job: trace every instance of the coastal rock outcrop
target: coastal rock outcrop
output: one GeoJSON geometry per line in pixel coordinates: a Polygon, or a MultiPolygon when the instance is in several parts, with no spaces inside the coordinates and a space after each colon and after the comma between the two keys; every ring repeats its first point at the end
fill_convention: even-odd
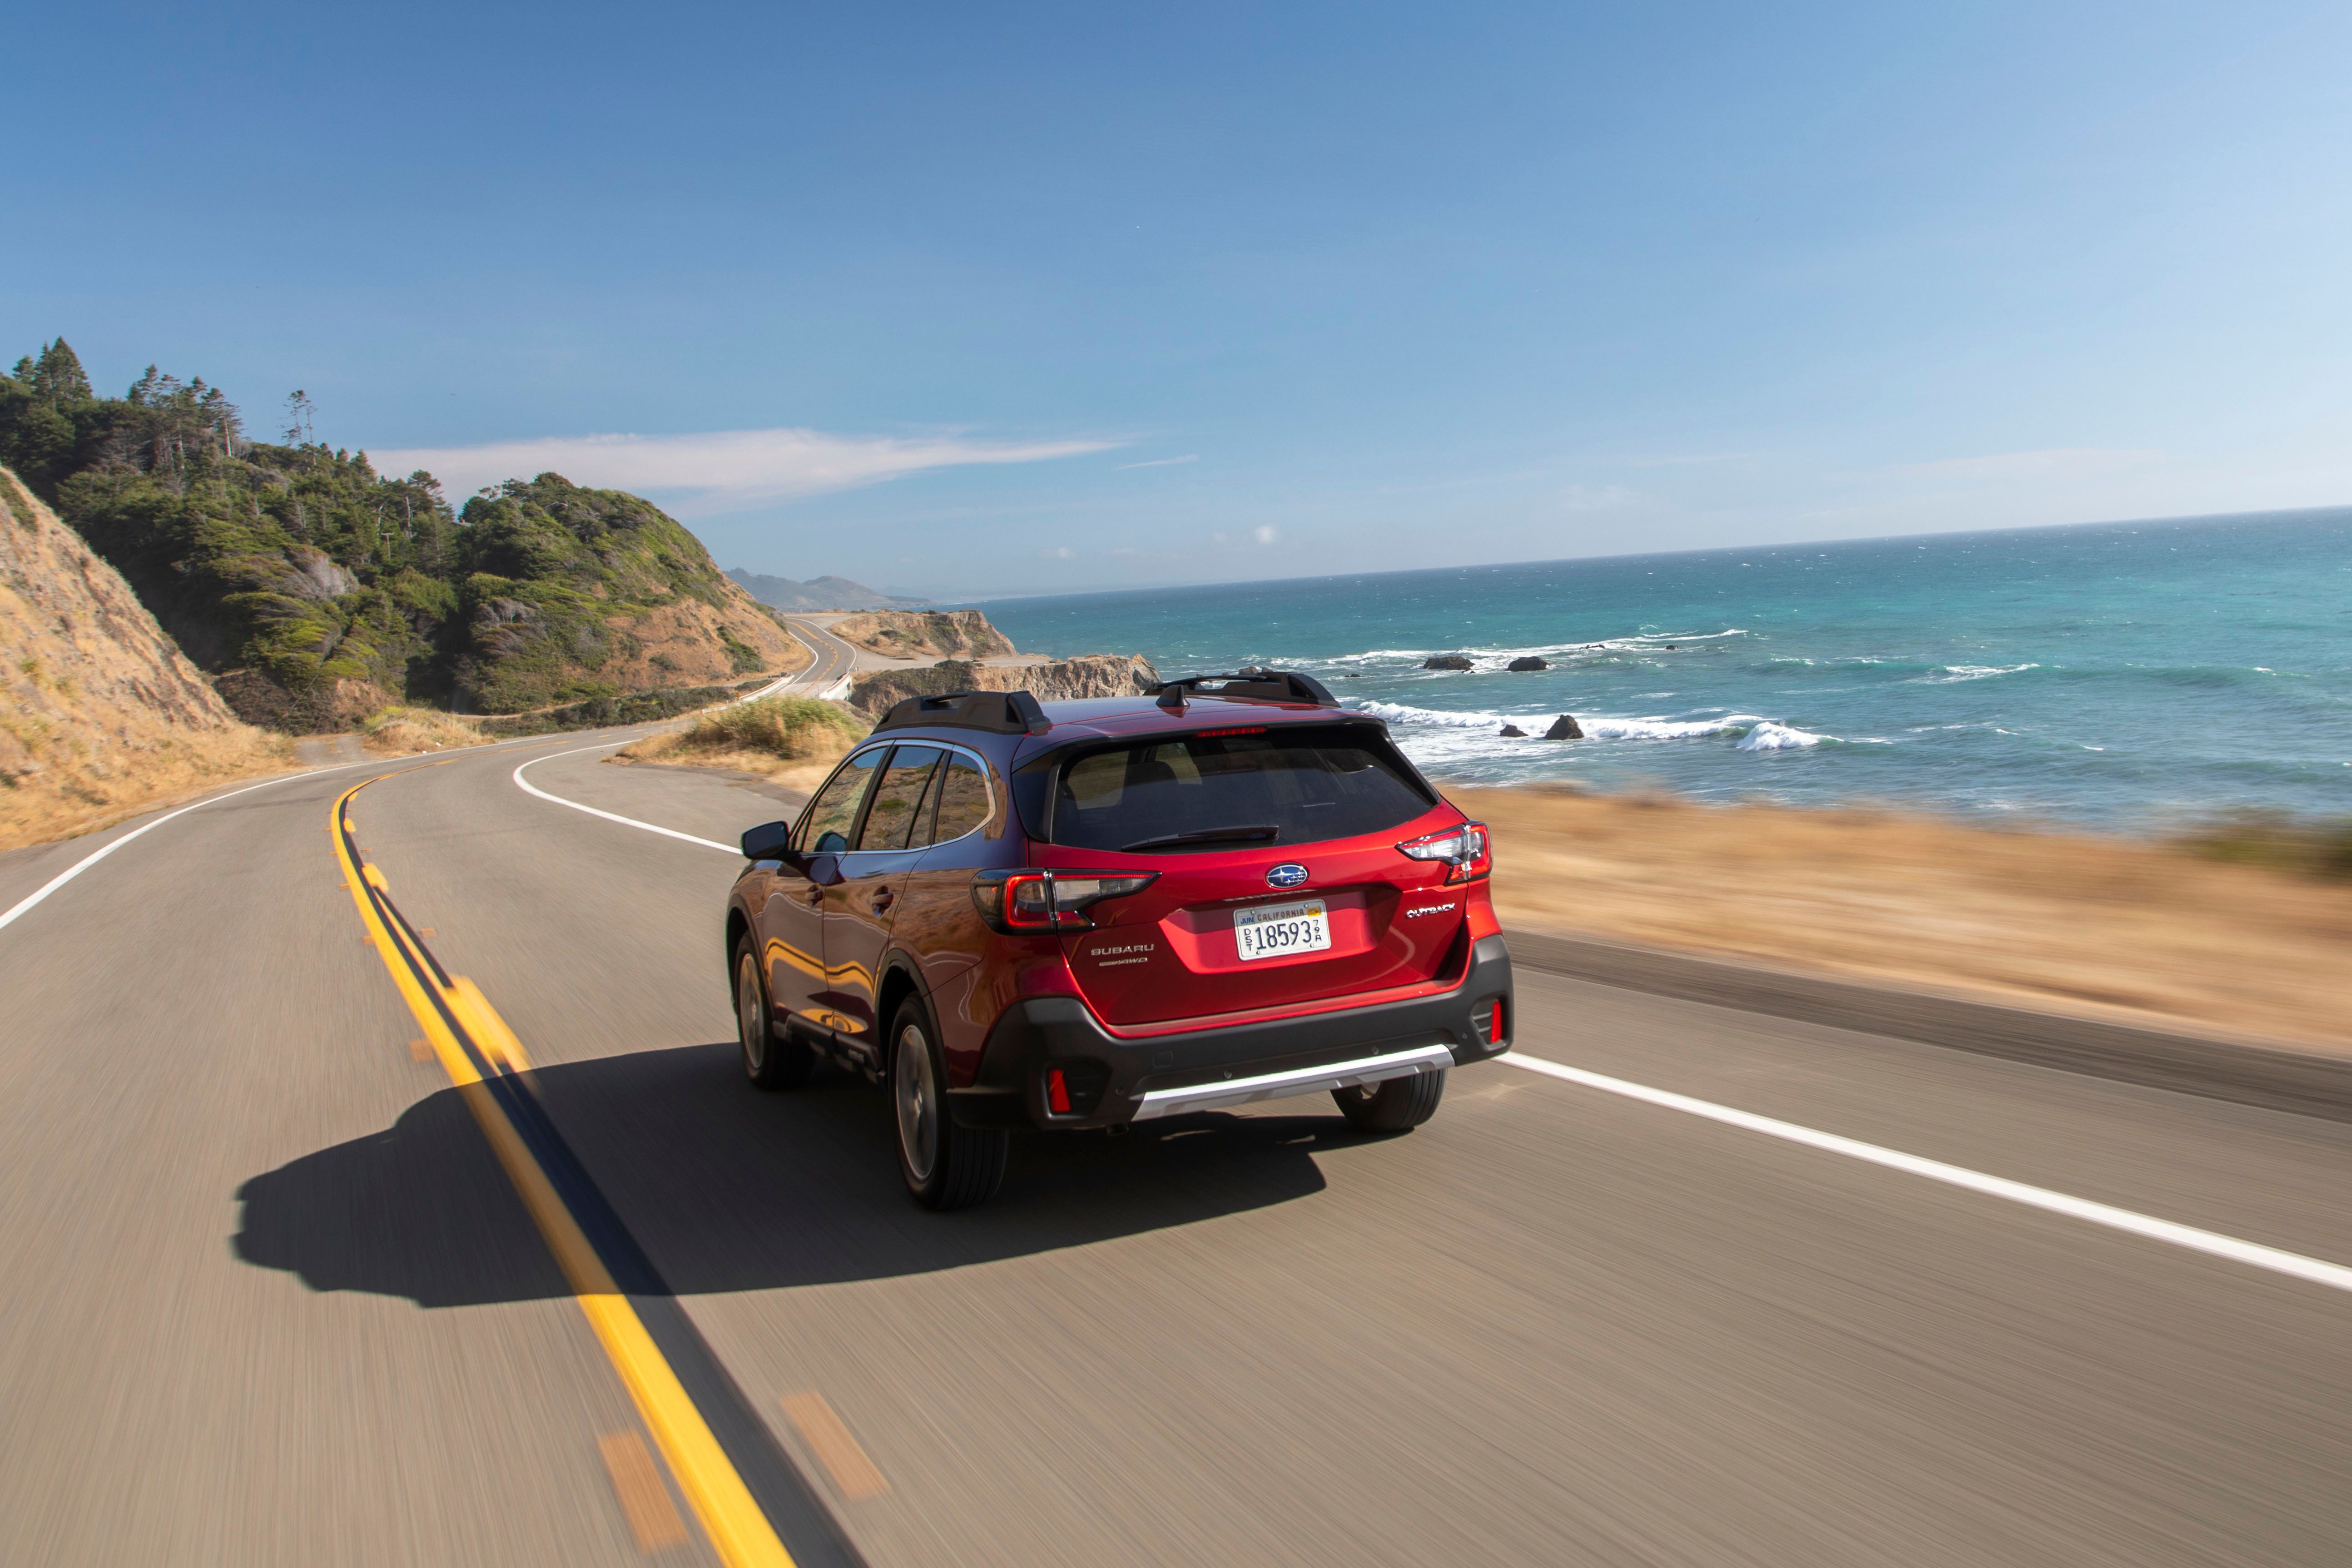
{"type": "Polygon", "coordinates": [[[940,695],[952,691],[1027,689],[1042,702],[1150,693],[1160,682],[1153,665],[1140,656],[1086,655],[1055,662],[1020,666],[991,666],[969,660],[943,660],[924,668],[875,671],[858,677],[846,699],[848,706],[872,720],[908,697],[940,695]]]}
{"type": "Polygon", "coordinates": [[[1543,736],[1548,740],[1580,740],[1586,737],[1572,714],[1560,714],[1543,736]]]}
{"type": "Polygon", "coordinates": [[[1526,732],[1516,725],[1506,723],[1499,731],[1500,737],[1514,738],[1525,738],[1526,732]]]}
{"type": "Polygon", "coordinates": [[[1443,655],[1428,658],[1422,668],[1433,670],[1467,671],[1473,668],[1473,663],[1468,658],[1457,655],[1443,655]]]}
{"type": "Polygon", "coordinates": [[[925,657],[975,659],[1015,654],[1014,646],[977,610],[952,611],[882,611],[850,616],[829,627],[833,635],[859,647],[895,658],[912,658],[925,657]]]}
{"type": "Polygon", "coordinates": [[[1528,656],[1516,658],[1510,661],[1507,667],[1508,670],[1515,672],[1538,671],[1549,668],[1546,660],[1538,657],[1528,656]]]}

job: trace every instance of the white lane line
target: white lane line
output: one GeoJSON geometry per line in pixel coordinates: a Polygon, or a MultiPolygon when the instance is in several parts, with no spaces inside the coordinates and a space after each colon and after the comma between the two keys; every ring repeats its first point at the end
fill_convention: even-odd
{"type": "Polygon", "coordinates": [[[2352,1292],[2352,1268],[2347,1267],[1836,1135],[1667,1091],[1513,1052],[1494,1059],[1530,1071],[1987,1195],[2347,1292],[2352,1292]]]}
{"type": "Polygon", "coordinates": [[[601,818],[719,851],[740,859],[740,847],[728,845],[599,809],[548,793],[535,786],[522,776],[526,769],[540,763],[628,743],[625,742],[614,742],[604,745],[579,748],[530,760],[513,770],[512,781],[528,795],[601,818]]]}

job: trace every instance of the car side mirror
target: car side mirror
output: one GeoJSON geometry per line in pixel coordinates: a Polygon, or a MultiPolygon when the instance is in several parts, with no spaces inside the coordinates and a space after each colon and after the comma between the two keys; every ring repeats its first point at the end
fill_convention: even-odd
{"type": "Polygon", "coordinates": [[[745,831],[740,837],[740,848],[745,859],[752,861],[787,859],[790,852],[791,824],[780,821],[763,824],[745,831]]]}

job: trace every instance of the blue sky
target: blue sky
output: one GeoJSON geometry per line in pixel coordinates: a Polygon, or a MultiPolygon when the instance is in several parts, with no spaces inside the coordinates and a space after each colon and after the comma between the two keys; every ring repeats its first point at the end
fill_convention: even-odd
{"type": "Polygon", "coordinates": [[[110,388],[152,362],[225,385],[260,429],[296,385],[317,400],[320,436],[472,484],[541,467],[655,494],[730,564],[804,578],[826,572],[948,597],[2352,502],[2351,11],[2340,5],[1640,6],[1089,6],[231,7],[82,5],[14,15],[0,305],[6,358],[61,331],[110,388]]]}

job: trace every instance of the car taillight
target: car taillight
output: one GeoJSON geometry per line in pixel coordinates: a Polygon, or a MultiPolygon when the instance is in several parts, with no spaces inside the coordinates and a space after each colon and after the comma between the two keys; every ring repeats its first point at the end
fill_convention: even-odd
{"type": "Polygon", "coordinates": [[[1157,879],[1160,873],[1092,873],[1024,869],[1012,871],[983,871],[975,875],[971,894],[976,908],[990,928],[1007,934],[1037,934],[1089,929],[1094,924],[1086,910],[1100,900],[1138,893],[1157,879]]]}
{"type": "Polygon", "coordinates": [[[1397,850],[1416,860],[1446,862],[1448,868],[1444,880],[1448,885],[1482,879],[1490,876],[1492,864],[1488,829],[1482,824],[1466,822],[1446,830],[1398,844],[1397,850]]]}

